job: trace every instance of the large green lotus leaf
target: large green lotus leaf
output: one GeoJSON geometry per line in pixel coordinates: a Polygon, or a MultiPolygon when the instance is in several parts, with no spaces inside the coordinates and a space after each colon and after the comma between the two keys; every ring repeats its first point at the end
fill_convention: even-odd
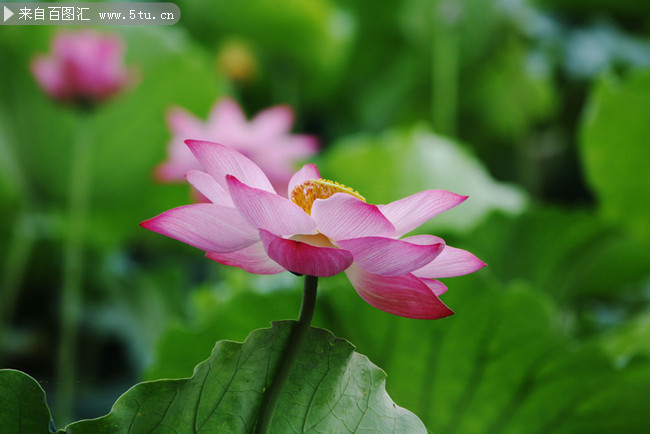
{"type": "MultiPolygon", "coordinates": [[[[272,328],[253,331],[243,344],[230,341],[218,341],[209,359],[199,365],[190,379],[148,382],[137,385],[124,394],[116,403],[109,414],[98,419],[76,422],[65,428],[67,433],[147,433],[155,430],[205,432],[212,431],[235,432],[252,432],[264,393],[271,383],[283,349],[287,342],[294,322],[275,322],[272,328]]],[[[363,355],[356,353],[350,343],[335,336],[326,330],[311,328],[308,333],[279,399],[271,426],[272,432],[426,432],[422,422],[413,414],[395,404],[385,392],[386,375],[363,355]]]]}
{"type": "Polygon", "coordinates": [[[424,228],[467,229],[477,225],[490,211],[499,210],[511,213],[519,213],[526,205],[526,196],[519,188],[494,180],[479,160],[467,149],[449,139],[437,136],[424,127],[418,127],[406,130],[391,131],[379,136],[361,136],[340,140],[323,157],[319,167],[322,176],[348,185],[357,190],[371,203],[386,203],[426,189],[442,189],[469,196],[468,200],[460,206],[432,219],[424,228]]]}
{"type": "Polygon", "coordinates": [[[8,433],[48,433],[51,419],[50,412],[45,399],[45,393],[38,383],[28,375],[19,371],[3,368],[0,372],[0,431],[8,433]]]}
{"type": "MultiPolygon", "coordinates": [[[[455,315],[442,321],[424,323],[396,318],[381,319],[381,312],[353,307],[351,302],[346,303],[340,295],[331,299],[336,302],[329,310],[339,313],[339,321],[347,326],[345,332],[336,332],[359,343],[358,348],[378,361],[391,377],[390,392],[394,398],[416,412],[432,432],[480,433],[497,432],[576,432],[569,428],[575,424],[586,424],[592,432],[604,432],[597,423],[590,424],[588,418],[610,410],[611,403],[597,400],[606,395],[624,401],[615,403],[618,409],[630,405],[639,413],[629,420],[617,414],[610,415],[611,423],[617,422],[625,432],[641,432],[650,420],[643,410],[638,392],[642,387],[626,388],[631,376],[639,375],[635,369],[617,371],[599,349],[587,346],[570,345],[567,340],[558,330],[554,308],[545,297],[522,284],[512,286],[508,289],[488,287],[477,278],[467,277],[447,281],[451,291],[442,298],[456,311],[455,315]],[[378,334],[382,339],[366,339],[360,334],[369,332],[345,319],[353,316],[356,324],[372,324],[373,335],[378,334]],[[599,406],[585,403],[586,397],[592,402],[599,401],[599,406]]],[[[650,386],[650,367],[645,366],[642,376],[646,388],[650,386]]]]}
{"type": "MultiPolygon", "coordinates": [[[[650,422],[642,400],[650,387],[650,367],[643,365],[613,369],[611,361],[598,347],[570,344],[557,326],[555,310],[547,298],[521,284],[506,289],[489,287],[479,278],[468,277],[449,280],[450,291],[442,297],[457,313],[449,318],[437,321],[410,320],[389,315],[369,306],[358,297],[345,278],[322,279],[322,289],[318,300],[315,324],[327,327],[356,344],[359,351],[366,354],[384,368],[391,380],[388,389],[394,399],[420,416],[430,432],[468,433],[513,432],[609,432],[600,426],[625,432],[641,432],[650,422]]],[[[239,293],[230,301],[213,302],[214,314],[212,318],[204,312],[204,320],[181,334],[177,332],[163,340],[159,350],[157,370],[169,374],[187,375],[186,366],[162,366],[171,351],[183,352],[200,345],[207,354],[213,341],[242,330],[239,307],[245,306],[245,319],[255,326],[271,317],[280,317],[287,314],[286,304],[298,308],[298,290],[287,293],[239,293]]]]}
{"type": "MultiPolygon", "coordinates": [[[[182,28],[132,27],[109,30],[124,37],[126,48],[126,63],[134,70],[135,82],[121,93],[100,106],[89,120],[81,121],[91,124],[92,167],[90,184],[92,223],[88,236],[106,244],[118,244],[125,235],[142,234],[136,223],[154,214],[189,200],[187,186],[156,185],[152,175],[154,167],[164,160],[170,133],[165,122],[165,112],[173,105],[181,105],[203,118],[222,90],[224,84],[211,66],[211,60],[189,40],[182,28]]],[[[28,187],[41,202],[63,207],[67,200],[72,151],[79,120],[73,111],[50,100],[37,86],[29,71],[29,63],[32,56],[49,51],[49,40],[57,29],[39,30],[32,34],[33,29],[22,27],[0,34],[0,42],[8,41],[5,45],[0,44],[0,52],[7,61],[0,74],[7,84],[0,92],[4,112],[8,117],[6,122],[11,128],[11,150],[28,187]]]]}
{"type": "Polygon", "coordinates": [[[587,179],[599,200],[602,213],[609,219],[622,223],[630,230],[646,240],[650,240],[650,226],[647,219],[650,214],[650,171],[647,164],[650,159],[650,147],[647,142],[650,135],[650,123],[647,118],[650,111],[650,70],[631,72],[625,79],[619,80],[609,77],[602,80],[594,89],[587,108],[581,129],[581,147],[587,179]]]}

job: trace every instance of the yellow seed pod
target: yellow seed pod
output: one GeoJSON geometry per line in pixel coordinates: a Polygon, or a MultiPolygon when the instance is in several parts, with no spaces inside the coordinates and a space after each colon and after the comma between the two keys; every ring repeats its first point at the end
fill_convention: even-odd
{"type": "Polygon", "coordinates": [[[308,180],[297,186],[292,191],[290,197],[291,201],[301,207],[307,214],[311,215],[311,209],[313,204],[316,199],[326,199],[337,193],[345,193],[353,196],[365,202],[365,198],[356,191],[344,185],[337,182],[325,179],[320,179],[316,180],[308,180]]]}

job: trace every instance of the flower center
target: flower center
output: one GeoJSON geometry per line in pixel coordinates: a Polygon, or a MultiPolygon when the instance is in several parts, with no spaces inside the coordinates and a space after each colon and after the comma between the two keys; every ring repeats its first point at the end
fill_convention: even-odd
{"type": "Polygon", "coordinates": [[[353,196],[365,202],[365,198],[356,191],[337,182],[324,179],[308,180],[297,186],[293,189],[290,195],[290,200],[299,206],[309,215],[311,215],[311,209],[313,204],[316,199],[326,199],[332,196],[336,193],[345,193],[353,196]]]}

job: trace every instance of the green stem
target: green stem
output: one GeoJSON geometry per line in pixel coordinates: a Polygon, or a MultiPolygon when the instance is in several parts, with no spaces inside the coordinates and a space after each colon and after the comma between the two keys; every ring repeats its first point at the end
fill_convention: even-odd
{"type": "Polygon", "coordinates": [[[440,0],[432,2],[434,8],[433,13],[431,56],[432,62],[431,67],[432,117],[434,127],[437,133],[450,136],[455,136],[457,127],[457,113],[459,52],[459,39],[457,25],[460,4],[452,0],[440,0]]]}
{"type": "Polygon", "coordinates": [[[31,199],[32,195],[25,175],[19,164],[10,144],[13,143],[15,149],[18,145],[14,136],[6,125],[10,123],[10,117],[4,109],[0,105],[0,136],[0,177],[5,178],[4,180],[0,179],[0,182],[6,183],[11,193],[23,198],[28,203],[31,199]],[[7,124],[2,124],[6,120],[7,124]]]}
{"type": "Polygon", "coordinates": [[[264,395],[261,406],[256,428],[256,433],[268,433],[274,412],[276,406],[287,379],[296,359],[301,345],[310,327],[315,307],[317,289],[318,277],[306,275],[305,278],[303,297],[298,321],[292,330],[287,346],[281,359],[274,378],[269,388],[264,395]]]}
{"type": "MultiPolygon", "coordinates": [[[[0,350],[5,341],[3,336],[8,335],[9,327],[15,304],[24,278],[28,260],[35,241],[32,218],[32,212],[35,207],[27,180],[9,143],[17,143],[4,123],[0,120],[0,179],[0,183],[5,183],[8,188],[9,196],[14,195],[22,200],[22,211],[16,213],[15,223],[11,233],[11,238],[4,254],[5,261],[3,265],[2,276],[0,282],[0,318],[0,350]]],[[[4,109],[0,105],[0,119],[8,122],[10,118],[4,109]]]]}
{"type": "Polygon", "coordinates": [[[15,303],[24,277],[28,259],[34,243],[34,237],[30,219],[31,216],[25,212],[20,212],[17,216],[7,250],[6,259],[3,269],[1,289],[2,305],[0,308],[0,332],[8,328],[14,308],[15,303]]]}
{"type": "Polygon", "coordinates": [[[69,190],[69,216],[64,247],[64,269],[61,308],[60,338],[58,360],[57,418],[59,422],[65,424],[71,420],[72,413],[76,371],[75,360],[77,345],[77,335],[81,316],[82,296],[82,285],[84,264],[83,259],[83,250],[88,202],[92,148],[90,141],[90,116],[81,115],[79,120],[77,140],[74,145],[69,190]]]}

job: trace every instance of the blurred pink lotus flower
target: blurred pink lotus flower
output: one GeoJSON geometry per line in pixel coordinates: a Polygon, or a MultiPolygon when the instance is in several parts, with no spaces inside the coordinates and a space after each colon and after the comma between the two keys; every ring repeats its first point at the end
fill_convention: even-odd
{"type": "Polygon", "coordinates": [[[229,98],[222,98],[212,109],[205,123],[183,109],[176,107],[169,111],[167,120],[173,135],[168,147],[168,160],[158,166],[155,173],[158,180],[170,182],[184,180],[187,171],[201,168],[200,164],[184,143],[186,139],[217,141],[235,149],[249,158],[262,168],[277,191],[284,191],[295,168],[295,162],[313,155],[318,149],[317,143],[314,137],[305,135],[293,135],[289,133],[294,120],[293,112],[289,106],[274,106],[259,113],[249,122],[236,102],[229,98]]]}
{"type": "Polygon", "coordinates": [[[40,55],[33,59],[31,68],[36,80],[46,93],[57,100],[82,104],[89,104],[102,101],[116,94],[128,84],[133,74],[124,66],[124,44],[119,36],[102,34],[88,30],[72,33],[60,33],[53,39],[51,47],[52,53],[47,56],[40,55]]]}
{"type": "Polygon", "coordinates": [[[486,265],[470,252],[445,245],[443,239],[430,235],[403,236],[431,218],[463,202],[468,197],[441,190],[427,190],[385,205],[370,205],[356,192],[340,184],[322,179],[316,166],[308,163],[292,176],[288,186],[288,199],[277,194],[269,180],[257,165],[234,149],[211,142],[188,140],[187,145],[205,171],[192,170],[187,173],[187,181],[212,202],[187,205],[172,209],[141,223],[143,227],[181,241],[207,252],[207,257],[220,263],[241,268],[256,274],[275,274],[286,270],[299,274],[327,277],[344,271],[359,295],[372,306],[387,312],[408,318],[435,319],[445,317],[453,313],[438,297],[447,290],[446,285],[435,279],[469,274],[486,265]]]}

